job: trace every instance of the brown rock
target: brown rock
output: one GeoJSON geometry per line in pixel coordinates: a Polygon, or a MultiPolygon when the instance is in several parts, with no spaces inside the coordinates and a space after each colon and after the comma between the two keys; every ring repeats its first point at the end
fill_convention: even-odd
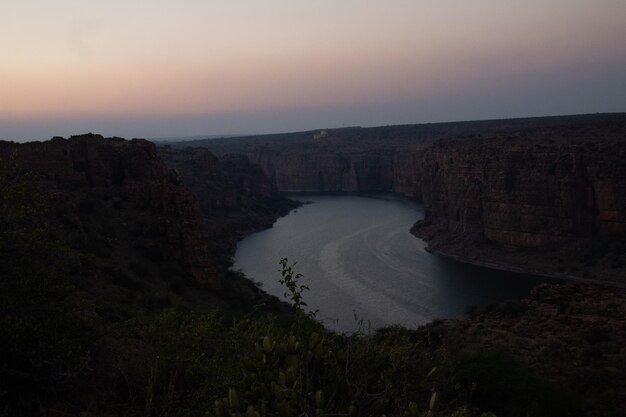
{"type": "Polygon", "coordinates": [[[96,214],[91,214],[92,220],[80,212],[102,206],[104,213],[116,206],[123,222],[136,241],[149,240],[153,251],[157,250],[171,259],[179,259],[196,281],[214,290],[221,288],[219,269],[209,250],[208,237],[201,210],[195,198],[176,178],[165,164],[157,155],[155,145],[145,140],[137,139],[127,141],[120,138],[104,138],[99,135],[88,134],[72,137],[68,140],[57,138],[50,141],[29,143],[19,145],[5,142],[0,145],[0,156],[6,157],[14,152],[27,170],[37,175],[42,187],[53,195],[53,202],[63,217],[74,216],[77,222],[74,227],[83,227],[83,223],[92,221],[96,214]]]}

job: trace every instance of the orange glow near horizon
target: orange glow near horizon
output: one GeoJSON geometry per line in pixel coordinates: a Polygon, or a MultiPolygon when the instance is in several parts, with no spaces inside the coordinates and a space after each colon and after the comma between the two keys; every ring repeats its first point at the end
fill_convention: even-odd
{"type": "Polygon", "coordinates": [[[468,88],[511,77],[626,61],[626,2],[607,0],[592,2],[573,0],[510,2],[487,0],[467,4],[453,1],[419,2],[396,0],[390,2],[271,0],[258,3],[220,0],[177,3],[169,0],[114,2],[64,0],[43,5],[33,0],[7,1],[0,14],[0,50],[4,51],[0,74],[0,117],[14,119],[106,115],[166,115],[233,112],[349,104],[424,98],[461,93],[468,88]]]}

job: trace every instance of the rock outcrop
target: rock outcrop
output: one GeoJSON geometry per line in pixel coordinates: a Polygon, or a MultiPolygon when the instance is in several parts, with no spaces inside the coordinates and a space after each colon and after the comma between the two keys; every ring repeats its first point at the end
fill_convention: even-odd
{"type": "Polygon", "coordinates": [[[542,285],[534,289],[528,298],[522,301],[490,306],[472,313],[472,317],[462,320],[445,320],[430,325],[433,336],[437,335],[445,346],[445,350],[453,352],[486,352],[503,350],[512,354],[515,359],[544,376],[576,391],[585,393],[582,403],[593,411],[588,415],[623,415],[626,402],[626,350],[623,342],[626,337],[626,290],[602,286],[570,284],[559,285],[542,285]]]}
{"type": "Polygon", "coordinates": [[[480,135],[525,132],[547,127],[562,128],[592,124],[602,124],[625,120],[625,114],[601,114],[595,115],[568,116],[412,125],[386,126],[367,128],[353,127],[281,134],[191,141],[171,144],[175,149],[190,146],[207,148],[218,156],[235,153],[246,155],[252,162],[260,165],[268,177],[275,179],[279,191],[345,192],[364,191],[392,191],[420,198],[421,182],[424,174],[422,168],[423,150],[429,147],[436,140],[462,136],[475,137],[480,135]]]}
{"type": "Polygon", "coordinates": [[[207,147],[218,154],[241,153],[260,165],[281,191],[343,192],[348,191],[392,191],[422,200],[427,217],[414,228],[415,234],[428,240],[431,250],[462,260],[488,266],[542,274],[620,281],[626,276],[626,200],[626,170],[625,166],[626,114],[580,116],[369,128],[328,129],[322,135],[319,131],[192,142],[207,147]]]}
{"type": "Polygon", "coordinates": [[[228,154],[217,158],[205,148],[173,149],[169,147],[159,148],[159,154],[180,177],[183,182],[197,198],[203,213],[207,225],[212,252],[227,260],[234,255],[237,242],[247,234],[271,226],[278,217],[284,215],[299,204],[278,193],[275,183],[266,176],[258,165],[251,164],[244,155],[228,154]]]}
{"type": "Polygon", "coordinates": [[[58,137],[48,141],[19,144],[0,141],[0,159],[13,157],[27,171],[33,174],[36,186],[44,191],[49,200],[51,228],[61,241],[68,243],[81,257],[75,280],[91,291],[108,291],[113,296],[135,296],[134,292],[143,293],[146,298],[168,298],[175,294],[190,294],[185,290],[196,285],[211,290],[211,302],[261,299],[271,304],[276,304],[251,283],[229,270],[238,240],[248,233],[271,226],[276,219],[298,204],[280,195],[273,181],[266,177],[260,168],[241,155],[225,155],[219,159],[203,148],[181,150],[159,149],[151,142],[141,139],[106,138],[92,133],[66,139],[58,137]],[[132,293],[115,293],[122,287],[132,293]]]}
{"type": "Polygon", "coordinates": [[[12,153],[25,169],[36,175],[37,183],[49,194],[54,212],[50,219],[74,245],[103,258],[109,258],[119,274],[133,275],[132,269],[141,269],[138,265],[129,265],[129,260],[145,257],[163,264],[181,263],[195,281],[213,290],[221,288],[219,268],[210,252],[208,236],[201,209],[194,195],[185,188],[176,174],[158,157],[154,143],[139,139],[128,141],[118,138],[104,138],[99,135],[87,134],[66,139],[56,138],[46,142],[34,142],[21,145],[5,142],[0,145],[0,156],[7,157],[12,153]]]}
{"type": "Polygon", "coordinates": [[[624,252],[626,227],[626,122],[555,129],[539,129],[531,132],[441,141],[429,148],[422,160],[421,196],[426,208],[426,218],[414,228],[415,234],[428,240],[432,250],[477,263],[542,273],[621,281],[626,275],[624,252]]]}

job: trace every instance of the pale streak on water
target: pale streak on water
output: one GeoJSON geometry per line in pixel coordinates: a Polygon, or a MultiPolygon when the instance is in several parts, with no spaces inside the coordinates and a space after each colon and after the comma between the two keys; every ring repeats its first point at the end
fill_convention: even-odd
{"type": "MultiPolygon", "coordinates": [[[[345,267],[342,256],[345,252],[344,249],[360,243],[367,247],[369,233],[389,226],[390,221],[386,221],[356,232],[326,244],[320,252],[319,267],[324,276],[333,278],[331,282],[341,291],[352,298],[354,304],[360,306],[354,310],[363,311],[367,319],[374,320],[377,325],[380,320],[383,324],[406,323],[423,323],[428,319],[405,308],[398,302],[403,296],[394,288],[388,288],[383,292],[377,292],[368,280],[369,276],[361,275],[355,276],[350,274],[345,267]]],[[[392,264],[387,262],[380,254],[373,254],[380,261],[384,262],[392,269],[392,264]]]]}
{"type": "Polygon", "coordinates": [[[261,282],[267,292],[282,298],[284,290],[278,283],[278,262],[282,256],[297,262],[296,270],[304,275],[304,282],[312,288],[303,296],[311,309],[319,309],[318,317],[330,328],[339,331],[355,331],[358,326],[355,316],[374,327],[398,324],[411,328],[438,318],[450,318],[461,317],[468,306],[488,304],[513,298],[518,299],[527,295],[531,288],[547,280],[540,278],[488,270],[460,264],[432,255],[424,250],[425,243],[410,234],[409,230],[413,223],[424,216],[422,208],[416,201],[391,195],[355,196],[301,195],[294,198],[314,203],[302,207],[276,222],[273,228],[249,236],[238,245],[234,269],[241,269],[248,277],[261,282]]]}

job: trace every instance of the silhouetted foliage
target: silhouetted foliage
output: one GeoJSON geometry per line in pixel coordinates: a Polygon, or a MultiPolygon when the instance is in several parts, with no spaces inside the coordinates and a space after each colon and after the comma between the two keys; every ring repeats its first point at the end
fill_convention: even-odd
{"type": "MultiPolygon", "coordinates": [[[[280,260],[280,279],[286,289],[285,296],[292,304],[292,314],[276,301],[270,307],[228,304],[238,293],[260,291],[235,270],[228,273],[220,308],[206,306],[200,296],[208,293],[200,285],[175,274],[163,283],[150,276],[158,269],[151,261],[167,254],[149,252],[150,242],[134,249],[140,254],[126,266],[109,261],[105,247],[99,259],[90,248],[75,243],[72,250],[53,236],[47,224],[47,198],[13,158],[0,160],[0,416],[58,415],[121,416],[270,416],[297,415],[494,417],[483,409],[505,416],[579,415],[578,401],[571,393],[520,366],[511,356],[493,353],[469,354],[445,351],[445,330],[439,321],[415,330],[394,327],[342,336],[327,330],[306,307],[303,278],[286,259],[280,260]]],[[[513,319],[524,312],[525,307],[517,302],[491,308],[490,313],[513,319]]],[[[606,333],[591,331],[585,338],[593,343],[605,343],[606,333]]],[[[85,216],[95,216],[99,205],[86,204],[77,209],[85,216]]]]}
{"type": "Polygon", "coordinates": [[[80,305],[71,286],[64,278],[64,270],[72,255],[60,244],[47,236],[45,197],[33,185],[28,174],[21,168],[14,158],[0,159],[0,402],[4,407],[0,412],[10,415],[26,415],[37,412],[45,404],[59,401],[66,391],[73,389],[73,383],[89,369],[89,354],[83,342],[88,338],[88,331],[83,325],[80,305]]]}

